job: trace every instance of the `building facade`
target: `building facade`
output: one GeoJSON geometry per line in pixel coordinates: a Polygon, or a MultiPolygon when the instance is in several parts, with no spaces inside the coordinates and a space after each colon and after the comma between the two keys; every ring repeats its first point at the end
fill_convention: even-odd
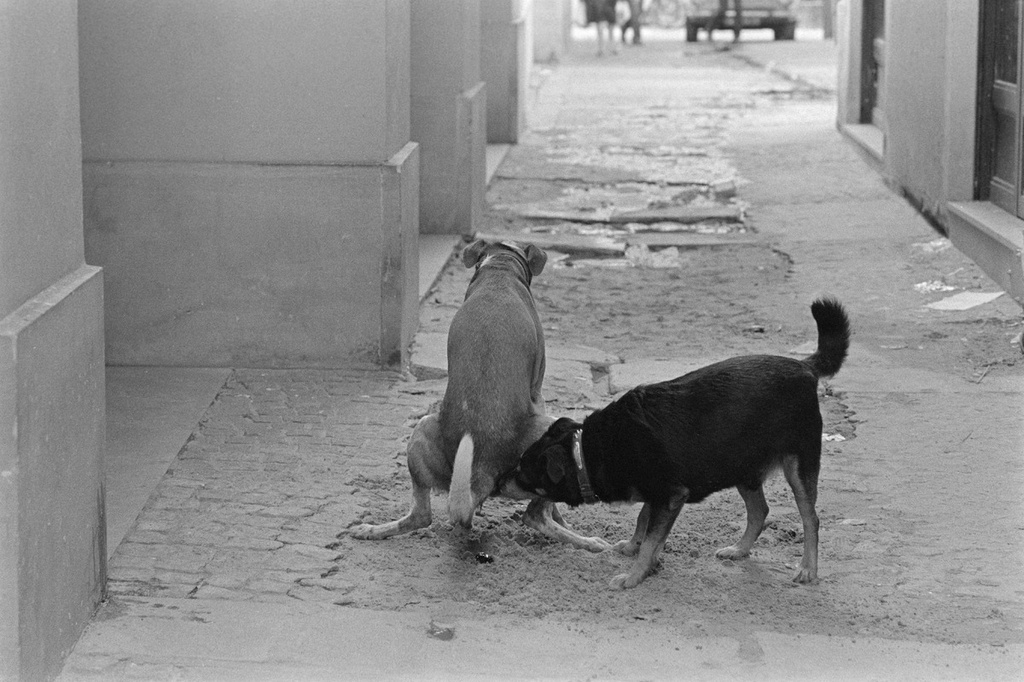
{"type": "MultiPolygon", "coordinates": [[[[0,0],[0,385],[0,679],[52,679],[104,595],[106,551],[104,472],[105,367],[110,365],[216,367],[342,367],[360,363],[402,367],[416,326],[419,299],[418,242],[420,232],[468,235],[478,229],[485,191],[487,123],[494,116],[511,142],[522,128],[533,0],[212,0],[152,3],[119,0],[0,0]]],[[[562,5],[568,0],[536,0],[539,6],[562,5]]]]}
{"type": "Polygon", "coordinates": [[[1024,306],[1024,190],[1022,184],[1024,149],[1020,78],[1022,73],[1022,13],[1020,0],[840,0],[837,9],[837,36],[840,47],[838,107],[838,125],[887,179],[1015,300],[1024,306]]]}

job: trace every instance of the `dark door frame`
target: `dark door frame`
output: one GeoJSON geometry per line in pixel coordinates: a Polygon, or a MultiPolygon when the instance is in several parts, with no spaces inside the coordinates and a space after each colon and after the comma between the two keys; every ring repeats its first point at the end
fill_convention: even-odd
{"type": "Polygon", "coordinates": [[[861,123],[873,123],[880,128],[884,128],[884,114],[879,106],[879,91],[884,75],[884,24],[885,0],[863,0],[863,19],[861,35],[861,96],[859,118],[861,123]]]}

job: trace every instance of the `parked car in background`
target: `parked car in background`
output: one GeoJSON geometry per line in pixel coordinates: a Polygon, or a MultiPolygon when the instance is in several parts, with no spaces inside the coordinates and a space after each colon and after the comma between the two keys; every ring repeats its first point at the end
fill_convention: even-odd
{"type": "MultiPolygon", "coordinates": [[[[738,26],[734,0],[729,0],[726,14],[716,23],[714,28],[737,31],[743,29],[772,29],[776,40],[794,40],[797,22],[795,11],[796,0],[742,0],[739,25],[738,26]]],[[[699,30],[709,28],[721,10],[721,0],[683,0],[682,4],[685,12],[686,41],[697,42],[699,30]]]]}

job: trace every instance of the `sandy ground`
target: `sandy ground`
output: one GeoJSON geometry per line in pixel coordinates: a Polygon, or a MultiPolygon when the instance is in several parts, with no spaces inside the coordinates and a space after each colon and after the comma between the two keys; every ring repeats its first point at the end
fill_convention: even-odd
{"type": "MultiPolygon", "coordinates": [[[[816,336],[808,305],[817,293],[835,293],[848,308],[855,329],[850,358],[838,376],[819,387],[825,432],[818,510],[821,520],[820,583],[791,583],[803,547],[799,516],[783,479],[766,485],[770,521],[748,560],[718,561],[713,552],[736,541],[744,524],[743,503],[733,490],[685,508],[668,539],[659,570],[634,590],[612,591],[607,582],[631,561],[614,553],[594,554],[550,542],[521,524],[524,504],[489,499],[469,533],[452,530],[439,494],[431,527],[380,542],[356,541],[343,531],[348,524],[386,522],[407,513],[411,492],[401,437],[443,394],[444,380],[430,361],[405,380],[305,372],[235,370],[112,561],[111,598],[82,642],[65,679],[223,679],[297,679],[294,666],[328,661],[315,679],[333,679],[364,648],[370,678],[378,649],[401,648],[381,670],[433,646],[425,676],[443,679],[456,667],[468,678],[522,678],[525,670],[555,670],[554,677],[644,678],[712,674],[762,679],[797,647],[810,668],[850,680],[879,662],[817,660],[822,635],[846,651],[877,648],[904,666],[871,677],[923,679],[951,662],[998,660],[1002,679],[1019,659],[1024,633],[1021,393],[1021,308],[1005,297],[964,311],[938,312],[924,306],[958,292],[993,291],[994,285],[868,170],[834,130],[834,103],[826,92],[784,80],[711,47],[653,43],[603,61],[581,51],[573,63],[542,75],[528,135],[513,148],[489,189],[483,231],[566,241],[532,286],[547,341],[548,368],[544,391],[549,414],[580,417],[609,401],[646,367],[653,374],[744,353],[807,354],[816,336]],[[596,236],[622,242],[658,232],[708,239],[702,248],[660,249],[596,258],[579,245],[596,236]],[[613,221],[617,211],[714,212],[716,219],[655,227],[613,221]],[[692,656],[704,659],[700,670],[666,668],[692,656]],[[283,413],[315,424],[279,425],[271,417],[283,413]],[[908,665],[941,650],[924,674],[908,665]],[[665,660],[643,658],[655,643],[665,660]]],[[[442,340],[472,274],[453,259],[421,307],[419,339],[442,340]]],[[[616,541],[631,536],[638,507],[594,505],[564,512],[576,531],[616,541]]],[[[978,667],[975,678],[993,678],[990,668],[978,667]]]]}
{"type": "MultiPolygon", "coordinates": [[[[551,543],[519,524],[522,507],[496,499],[488,502],[469,536],[458,535],[444,520],[443,497],[436,497],[434,526],[378,545],[340,540],[345,552],[338,571],[351,581],[350,603],[384,610],[422,607],[576,621],[673,623],[682,635],[733,634],[757,630],[887,638],[996,647],[1021,640],[1021,584],[996,550],[970,545],[978,515],[957,516],[935,505],[937,492],[907,486],[914,476],[887,474],[889,452],[866,461],[854,445],[865,424],[855,405],[827,382],[820,388],[826,434],[843,438],[825,442],[819,511],[822,523],[821,582],[799,587],[789,581],[803,549],[800,521],[787,486],[778,478],[765,487],[772,514],[750,561],[720,561],[713,553],[739,536],[745,514],[738,494],[728,490],[684,511],[667,543],[660,570],[636,590],[609,591],[607,581],[630,561],[614,553],[592,554],[551,543]],[[968,564],[971,549],[989,554],[982,570],[968,564]],[[493,563],[478,564],[479,551],[493,556],[493,563]],[[941,530],[921,525],[941,516],[941,530]]],[[[796,353],[816,336],[808,308],[813,293],[827,289],[848,303],[854,318],[856,350],[897,363],[905,371],[942,370],[950,381],[968,384],[1022,376],[1021,350],[1009,342],[1022,330],[1018,307],[1007,301],[940,318],[922,313],[922,303],[948,294],[915,290],[912,284],[937,281],[951,290],[992,288],[978,268],[927,229],[900,239],[850,241],[845,257],[828,264],[834,245],[788,247],[770,238],[754,244],[680,251],[672,268],[633,267],[620,259],[562,258],[557,252],[533,288],[551,355],[580,345],[597,350],[586,363],[550,364],[545,392],[550,414],[580,416],[610,399],[606,374],[615,363],[656,359],[716,359],[743,353],[796,353]]],[[[628,75],[601,88],[603,96],[621,98],[599,119],[585,100],[576,107],[538,107],[542,130],[513,151],[489,192],[488,228],[520,235],[563,233],[615,234],[615,228],[522,218],[527,214],[686,204],[742,207],[744,223],[707,223],[706,232],[758,234],[758,219],[771,211],[747,200],[775,176],[783,170],[765,149],[777,140],[760,132],[781,121],[830,137],[828,95],[770,79],[723,56],[704,52],[706,71],[646,82],[647,91],[678,93],[680,80],[721,78],[713,96],[664,96],[630,108],[628,75]],[[716,194],[723,178],[735,181],[739,191],[716,194]],[[729,145],[745,142],[753,150],[739,158],[729,145]]],[[[849,176],[833,191],[816,183],[813,165],[833,163],[836,144],[789,149],[789,164],[803,167],[803,185],[783,189],[815,200],[894,201],[878,180],[849,176]]],[[[382,522],[406,513],[410,491],[407,474],[400,466],[391,477],[360,484],[366,508],[356,521],[382,522]]],[[[469,273],[453,262],[421,310],[421,332],[443,333],[463,296],[469,273]]],[[[567,518],[577,531],[615,541],[630,536],[638,507],[595,506],[568,511],[567,518]]],[[[913,394],[896,392],[869,401],[872,413],[899,410],[921,401],[913,394]]],[[[985,503],[1019,516],[1018,490],[1002,490],[985,503]]],[[[948,468],[951,480],[991,463],[960,460],[935,464],[935,472],[948,468]]],[[[980,482],[964,490],[955,504],[975,505],[980,482]]],[[[427,381],[419,389],[440,396],[441,383],[427,381]]],[[[1012,555],[1020,559],[1020,538],[1011,538],[1012,555]]],[[[926,455],[906,466],[932,466],[926,455]]],[[[957,436],[932,430],[937,442],[957,436]]]]}
{"type": "MultiPolygon", "coordinates": [[[[788,488],[780,477],[766,486],[771,519],[750,561],[716,560],[714,550],[731,543],[742,532],[743,504],[732,490],[684,510],[666,547],[660,571],[635,590],[618,592],[607,589],[608,578],[624,570],[630,560],[613,553],[593,554],[552,543],[520,524],[521,504],[489,500],[470,535],[460,535],[444,521],[443,497],[435,497],[435,522],[431,528],[371,545],[342,539],[346,557],[338,566],[354,588],[347,598],[361,606],[389,609],[450,604],[480,612],[565,620],[657,620],[676,623],[683,634],[726,634],[754,630],[894,638],[990,646],[1020,640],[1020,608],[972,594],[950,594],[902,589],[891,580],[907,563],[943,563],[942,549],[905,538],[899,523],[880,524],[846,515],[869,489],[879,500],[898,493],[876,477],[869,484],[842,441],[824,442],[820,513],[822,525],[821,583],[812,587],[798,586],[789,581],[802,552],[800,520],[788,488]],[[478,564],[479,551],[493,556],[493,564],[478,564]]],[[[695,251],[688,259],[685,279],[676,270],[554,266],[535,280],[534,288],[550,345],[598,344],[620,358],[685,356],[698,357],[767,351],[784,352],[813,337],[813,323],[805,310],[805,325],[792,329],[750,300],[728,293],[781,283],[789,269],[785,257],[769,248],[745,247],[695,251]]],[[[995,361],[1001,369],[1014,362],[1006,338],[1009,320],[970,330],[978,343],[952,344],[966,373],[995,361]]],[[[630,536],[638,507],[596,505],[567,512],[567,519],[579,533],[617,540],[630,536]]],[[[406,471],[399,468],[390,479],[361,484],[370,506],[362,518],[376,523],[407,512],[410,488],[406,471]]],[[[424,328],[443,326],[460,302],[470,273],[453,264],[423,311],[424,328]]],[[[821,391],[825,433],[856,439],[859,418],[827,384],[821,391]]],[[[597,388],[590,394],[550,388],[546,392],[550,414],[584,414],[589,403],[607,401],[597,388]]],[[[937,571],[956,571],[956,557],[937,571]]],[[[951,335],[936,333],[933,342],[939,345],[951,335]]]]}

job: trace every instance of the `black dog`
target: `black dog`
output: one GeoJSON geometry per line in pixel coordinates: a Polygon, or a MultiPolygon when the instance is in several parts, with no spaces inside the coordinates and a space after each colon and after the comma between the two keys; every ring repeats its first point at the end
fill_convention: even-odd
{"type": "Polygon", "coordinates": [[[804,529],[804,553],[795,581],[806,584],[817,580],[818,518],[815,509],[821,449],[822,420],[817,397],[817,379],[837,374],[847,354],[850,334],[849,320],[839,301],[827,298],[815,301],[810,307],[818,329],[818,350],[804,360],[768,355],[743,356],[716,363],[669,381],[634,388],[608,406],[589,415],[582,424],[563,418],[556,421],[524,454],[512,475],[517,486],[550,500],[576,506],[583,503],[643,501],[633,538],[613,546],[623,554],[637,557],[630,571],[612,578],[613,588],[635,587],[653,570],[668,534],[685,503],[695,503],[720,490],[735,486],[744,500],[747,513],[747,528],[738,543],[718,551],[715,556],[733,559],[747,556],[762,530],[769,509],[761,485],[771,473],[781,468],[795,496],[804,529]]]}

